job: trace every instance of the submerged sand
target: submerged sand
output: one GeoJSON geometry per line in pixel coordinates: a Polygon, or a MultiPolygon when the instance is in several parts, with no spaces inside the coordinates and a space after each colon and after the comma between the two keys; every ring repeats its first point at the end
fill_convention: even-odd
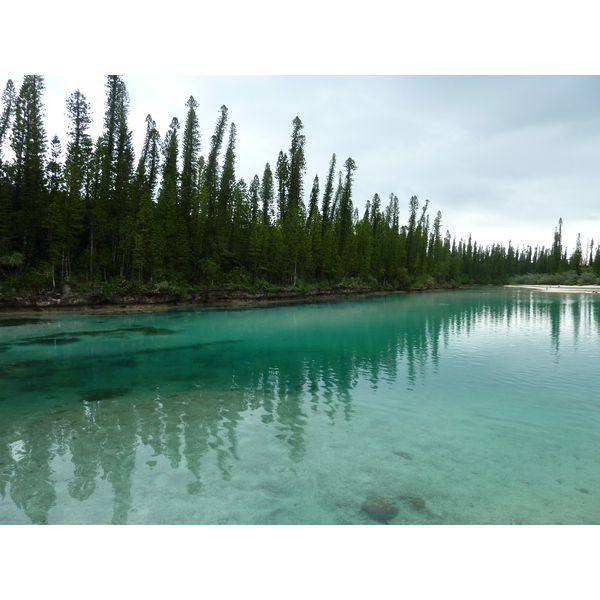
{"type": "Polygon", "coordinates": [[[574,285],[506,285],[505,288],[519,288],[536,290],[545,292],[560,293],[580,293],[593,294],[600,293],[600,286],[596,285],[580,285],[582,286],[574,285]]]}

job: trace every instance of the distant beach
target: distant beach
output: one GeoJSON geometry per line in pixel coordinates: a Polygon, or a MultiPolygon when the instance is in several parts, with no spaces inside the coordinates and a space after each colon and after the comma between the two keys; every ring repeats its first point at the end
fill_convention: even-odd
{"type": "Polygon", "coordinates": [[[505,285],[506,288],[520,288],[536,290],[544,292],[561,293],[580,293],[593,294],[600,293],[600,285],[584,285],[580,286],[574,285],[505,285]]]}

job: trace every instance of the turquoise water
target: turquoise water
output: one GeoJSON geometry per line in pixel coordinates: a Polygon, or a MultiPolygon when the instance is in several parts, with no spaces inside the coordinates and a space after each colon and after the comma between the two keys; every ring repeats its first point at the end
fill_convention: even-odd
{"type": "Polygon", "coordinates": [[[134,315],[51,315],[0,327],[0,524],[600,524],[600,298],[590,295],[545,294],[532,290],[495,289],[385,296],[350,301],[229,309],[198,309],[134,315]],[[375,514],[370,506],[384,502],[389,510],[375,514]]]}

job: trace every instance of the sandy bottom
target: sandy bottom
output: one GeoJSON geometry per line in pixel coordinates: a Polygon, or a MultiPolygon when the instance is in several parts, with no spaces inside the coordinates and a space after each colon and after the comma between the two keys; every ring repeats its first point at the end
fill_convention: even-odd
{"type": "Polygon", "coordinates": [[[461,402],[457,393],[441,398],[425,393],[407,399],[402,411],[388,411],[381,405],[373,407],[368,386],[358,385],[354,395],[355,417],[347,421],[339,410],[316,410],[300,393],[295,400],[303,417],[299,431],[283,425],[259,407],[240,414],[234,430],[226,420],[205,428],[201,406],[218,400],[222,405],[237,404],[244,392],[219,390],[180,390],[161,395],[126,394],[118,399],[92,404],[83,412],[71,404],[59,405],[51,416],[32,415],[20,422],[20,436],[9,435],[2,440],[11,450],[15,464],[5,472],[5,497],[0,502],[0,523],[89,524],[561,524],[600,524],[598,493],[600,486],[594,436],[583,428],[575,439],[554,420],[548,420],[534,407],[525,414],[518,402],[504,402],[501,409],[461,402]],[[372,517],[363,510],[364,503],[375,495],[396,506],[397,513],[387,521],[372,517]]]}

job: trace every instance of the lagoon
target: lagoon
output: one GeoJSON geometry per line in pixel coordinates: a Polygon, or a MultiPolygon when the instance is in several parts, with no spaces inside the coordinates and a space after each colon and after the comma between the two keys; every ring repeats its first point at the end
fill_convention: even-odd
{"type": "Polygon", "coordinates": [[[13,320],[0,316],[0,503],[0,524],[512,524],[600,524],[600,457],[597,440],[600,423],[600,296],[589,294],[547,294],[520,288],[484,288],[424,294],[393,294],[362,299],[304,304],[173,310],[155,314],[117,315],[54,314],[13,320]]]}

